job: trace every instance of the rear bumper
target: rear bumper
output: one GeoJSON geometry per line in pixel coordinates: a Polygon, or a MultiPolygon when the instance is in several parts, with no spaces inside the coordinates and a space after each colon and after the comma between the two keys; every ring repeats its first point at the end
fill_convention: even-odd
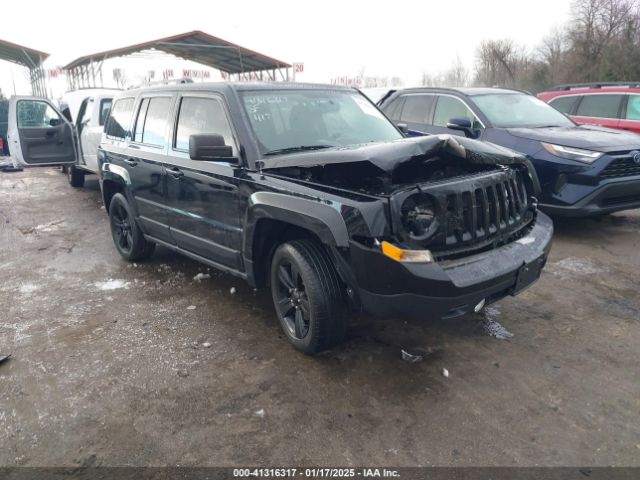
{"type": "Polygon", "coordinates": [[[401,314],[421,318],[452,318],[471,312],[483,299],[487,305],[509,295],[515,295],[535,282],[539,277],[549,252],[553,233],[553,224],[547,215],[539,213],[535,225],[525,237],[502,247],[458,260],[427,264],[402,264],[382,255],[378,250],[361,247],[352,249],[352,266],[358,285],[359,300],[364,310],[371,314],[385,316],[401,314]]]}
{"type": "Polygon", "coordinates": [[[577,202],[571,205],[540,204],[539,207],[548,214],[560,216],[595,216],[630,209],[640,208],[640,177],[635,177],[631,179],[610,181],[597,187],[590,193],[577,202]]]}

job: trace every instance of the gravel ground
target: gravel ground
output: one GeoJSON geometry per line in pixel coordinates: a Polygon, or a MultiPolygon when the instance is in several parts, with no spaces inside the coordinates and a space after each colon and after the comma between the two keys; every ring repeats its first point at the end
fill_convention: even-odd
{"type": "Polygon", "coordinates": [[[242,282],[160,248],[149,262],[131,265],[120,259],[113,246],[96,179],[90,176],[84,189],[73,190],[55,168],[39,168],[0,176],[0,307],[0,352],[13,354],[0,368],[0,466],[155,465],[241,466],[246,465],[519,465],[640,465],[640,296],[638,292],[640,210],[593,219],[557,221],[552,255],[540,281],[521,295],[489,307],[485,313],[448,321],[389,319],[354,318],[347,343],[312,359],[295,352],[282,336],[267,292],[255,292],[242,282]],[[420,363],[402,361],[401,349],[424,356],[420,363]]]}

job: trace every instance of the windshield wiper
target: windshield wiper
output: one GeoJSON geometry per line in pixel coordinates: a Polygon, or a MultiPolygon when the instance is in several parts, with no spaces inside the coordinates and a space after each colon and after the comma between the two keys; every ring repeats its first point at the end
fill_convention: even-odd
{"type": "Polygon", "coordinates": [[[306,146],[302,145],[300,146],[290,147],[279,149],[272,150],[265,153],[265,156],[282,154],[299,152],[317,150],[329,148],[334,147],[331,145],[310,145],[306,146]]]}

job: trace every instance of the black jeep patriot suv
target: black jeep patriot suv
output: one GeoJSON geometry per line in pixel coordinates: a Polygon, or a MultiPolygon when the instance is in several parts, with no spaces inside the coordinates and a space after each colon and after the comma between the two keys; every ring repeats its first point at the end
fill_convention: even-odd
{"type": "Polygon", "coordinates": [[[98,153],[102,191],[116,248],[130,262],[149,257],[157,243],[242,278],[255,287],[270,286],[275,309],[286,336],[296,348],[309,355],[337,344],[345,338],[347,307],[387,315],[395,313],[448,318],[483,309],[484,305],[526,288],[538,278],[548,255],[553,228],[549,218],[536,210],[537,176],[527,160],[509,150],[468,139],[443,135],[407,139],[365,96],[353,89],[325,85],[222,83],[156,87],[124,92],[115,100],[98,153]]]}

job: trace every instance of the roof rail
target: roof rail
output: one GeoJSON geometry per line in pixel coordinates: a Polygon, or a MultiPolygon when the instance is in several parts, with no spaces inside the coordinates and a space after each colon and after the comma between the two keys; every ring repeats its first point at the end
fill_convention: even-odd
{"type": "Polygon", "coordinates": [[[194,83],[192,78],[185,77],[181,77],[183,78],[162,80],[151,82],[144,82],[138,85],[129,87],[128,90],[133,89],[150,86],[159,85],[185,84],[194,83]]]}
{"type": "Polygon", "coordinates": [[[628,82],[593,82],[585,83],[565,84],[554,86],[550,91],[559,91],[575,89],[582,88],[592,88],[615,87],[621,87],[640,88],[640,81],[632,81],[628,82]]]}

